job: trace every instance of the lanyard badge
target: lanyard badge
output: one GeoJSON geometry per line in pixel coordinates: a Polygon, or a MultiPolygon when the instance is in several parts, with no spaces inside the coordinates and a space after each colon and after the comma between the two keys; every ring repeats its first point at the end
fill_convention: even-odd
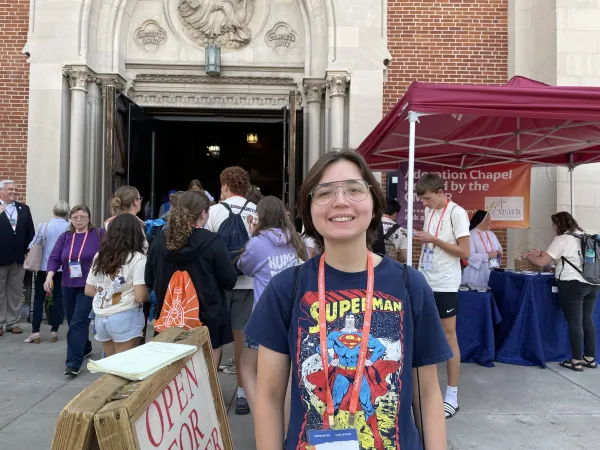
{"type": "Polygon", "coordinates": [[[76,233],[73,234],[73,238],[71,244],[69,255],[68,264],[70,278],[81,278],[83,275],[82,267],[80,262],[82,253],[87,240],[88,235],[89,231],[86,231],[79,253],[76,261],[72,261],[72,256],[74,244],[76,233]]]}
{"type": "MultiPolygon", "coordinates": [[[[423,255],[422,267],[424,271],[429,271],[433,269],[433,258],[435,245],[431,244],[432,245],[427,244],[424,246],[423,255]]],[[[447,201],[445,206],[442,211],[441,215],[436,227],[435,233],[435,237],[437,238],[441,224],[450,201],[447,201]]],[[[433,210],[430,216],[426,231],[431,234],[431,224],[433,217],[435,214],[435,210],[433,210]]]]}
{"type": "MultiPolygon", "coordinates": [[[[367,358],[368,346],[371,324],[374,287],[374,272],[372,254],[370,251],[367,257],[367,286],[365,304],[364,319],[358,359],[355,370],[354,382],[351,388],[351,396],[349,410],[349,425],[353,427],[358,404],[361,383],[367,358]]],[[[333,429],[335,425],[335,410],[329,382],[329,355],[327,341],[325,283],[325,253],[320,258],[318,281],[319,303],[319,317],[320,351],[323,369],[326,379],[325,383],[326,387],[326,411],[325,413],[328,417],[329,428],[333,429]]]]}
{"type": "MultiPolygon", "coordinates": [[[[490,246],[489,251],[486,244],[482,236],[482,233],[478,232],[478,235],[481,241],[483,246],[486,253],[487,254],[489,254],[494,248],[490,238],[487,232],[484,233],[490,246]]],[[[496,258],[489,258],[489,267],[492,268],[498,268],[499,266],[499,257],[494,257],[496,258]]]]}

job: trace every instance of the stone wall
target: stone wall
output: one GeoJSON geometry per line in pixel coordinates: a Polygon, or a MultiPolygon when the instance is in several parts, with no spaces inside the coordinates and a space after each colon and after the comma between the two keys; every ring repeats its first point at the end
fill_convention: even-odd
{"type": "Polygon", "coordinates": [[[28,114],[29,82],[29,68],[26,56],[22,54],[27,38],[29,19],[29,0],[0,0],[0,29],[2,33],[0,40],[0,180],[7,179],[15,180],[18,184],[19,192],[18,196],[20,200],[25,201],[26,177],[28,114]]]}
{"type": "MultiPolygon", "coordinates": [[[[424,0],[417,2],[408,2],[401,0],[388,0],[388,43],[392,58],[387,68],[387,79],[384,86],[384,113],[390,110],[402,96],[412,81],[487,84],[502,84],[508,81],[508,0],[477,0],[457,2],[433,0],[424,0]]],[[[506,249],[506,230],[497,230],[496,233],[502,245],[506,249]]],[[[420,252],[420,246],[414,248],[413,263],[417,263],[420,252]]]]}

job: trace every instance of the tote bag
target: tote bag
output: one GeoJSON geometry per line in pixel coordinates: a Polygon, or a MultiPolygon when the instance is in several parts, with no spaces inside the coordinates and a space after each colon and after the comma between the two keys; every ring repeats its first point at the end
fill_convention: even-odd
{"type": "Polygon", "coordinates": [[[48,223],[45,223],[42,227],[41,231],[29,252],[26,257],[23,265],[24,269],[34,272],[39,271],[41,267],[43,250],[43,242],[45,241],[48,223]]]}

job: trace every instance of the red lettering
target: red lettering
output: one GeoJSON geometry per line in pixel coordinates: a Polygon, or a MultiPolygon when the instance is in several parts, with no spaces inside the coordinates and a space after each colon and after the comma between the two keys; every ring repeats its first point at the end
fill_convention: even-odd
{"type": "Polygon", "coordinates": [[[198,416],[197,411],[194,409],[190,412],[189,417],[190,423],[192,427],[195,441],[196,443],[196,448],[199,448],[200,444],[198,440],[197,435],[199,435],[201,440],[205,439],[204,438],[204,435],[200,430],[198,427],[198,416]]]}
{"type": "Polygon", "coordinates": [[[214,449],[214,448],[212,444],[212,440],[208,439],[210,440],[208,441],[206,447],[205,446],[204,450],[214,449]]]}
{"type": "Polygon", "coordinates": [[[168,450],[172,450],[174,448],[179,449],[179,447],[176,439],[174,439],[170,446],[169,445],[168,450]],[[176,447],[173,447],[174,446],[176,447]]]}
{"type": "Polygon", "coordinates": [[[187,429],[188,435],[190,441],[190,445],[189,448],[193,450],[197,449],[197,447],[194,447],[194,444],[192,435],[191,431],[189,427],[186,423],[183,423],[180,429],[179,442],[180,440],[180,450],[184,450],[184,446],[182,433],[183,433],[184,428],[187,429]]]}
{"type": "Polygon", "coordinates": [[[174,381],[177,395],[180,407],[180,413],[182,414],[186,407],[187,407],[188,401],[187,395],[184,390],[183,386],[179,386],[178,383],[177,376],[181,377],[181,372],[175,376],[174,381]],[[182,391],[184,394],[185,402],[185,406],[182,402],[180,394],[182,391]]]}
{"type": "Polygon", "coordinates": [[[162,442],[164,435],[164,423],[162,413],[160,406],[156,400],[146,409],[146,426],[147,434],[149,438],[151,444],[155,447],[159,447],[162,442]],[[154,404],[157,409],[160,421],[161,429],[160,439],[157,443],[154,438],[151,425],[149,420],[150,408],[154,404]]]}
{"type": "Polygon", "coordinates": [[[211,437],[215,450],[223,450],[219,442],[219,432],[217,428],[216,427],[212,430],[211,437]]]}
{"type": "Polygon", "coordinates": [[[188,384],[191,396],[190,395],[190,399],[193,398],[194,394],[194,389],[192,389],[191,382],[189,381],[193,381],[193,382],[197,388],[199,387],[196,374],[193,359],[193,357],[184,368],[186,372],[187,376],[188,384]],[[192,370],[191,372],[189,368],[188,367],[191,363],[192,370]]]}
{"type": "Polygon", "coordinates": [[[169,431],[171,430],[174,424],[170,413],[170,407],[172,406],[173,402],[173,397],[171,388],[167,385],[165,389],[163,390],[162,395],[163,401],[165,405],[166,413],[169,424],[169,431]],[[167,399],[165,394],[168,390],[169,396],[169,402],[167,402],[167,399]]]}

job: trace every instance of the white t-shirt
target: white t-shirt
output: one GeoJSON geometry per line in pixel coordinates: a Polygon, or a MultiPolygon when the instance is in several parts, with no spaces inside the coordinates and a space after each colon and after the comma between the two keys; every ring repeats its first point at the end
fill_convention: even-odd
{"type": "MultiPolygon", "coordinates": [[[[401,228],[397,228],[395,232],[391,235],[389,239],[394,245],[397,251],[401,249],[407,249],[407,237],[403,233],[404,230],[401,228]]],[[[388,232],[390,228],[394,226],[397,223],[388,217],[382,216],[382,223],[384,235],[388,232]]]]}
{"type": "Polygon", "coordinates": [[[129,310],[139,306],[135,301],[134,286],[146,284],[144,276],[146,261],[146,256],[141,253],[135,253],[133,257],[123,266],[118,271],[113,280],[109,275],[99,274],[95,275],[90,269],[86,283],[97,288],[97,292],[93,300],[93,309],[95,314],[101,316],[106,316],[129,310]]]}
{"type": "Polygon", "coordinates": [[[580,270],[583,270],[583,256],[581,253],[581,240],[571,235],[563,234],[554,238],[547,250],[547,254],[556,261],[555,274],[556,279],[562,281],[578,281],[589,284],[569,263],[563,264],[562,257],[566,258],[580,270]]]}
{"type": "MultiPolygon", "coordinates": [[[[437,237],[443,241],[452,244],[457,244],[457,240],[462,237],[470,236],[469,228],[470,224],[467,212],[461,207],[453,202],[449,202],[443,217],[442,216],[443,208],[434,210],[427,208],[425,210],[424,230],[435,236],[440,218],[442,219],[439,228],[437,237]]],[[[460,259],[435,246],[433,250],[433,266],[432,270],[424,270],[423,265],[423,249],[421,252],[419,270],[425,277],[427,282],[434,292],[458,292],[461,281],[461,274],[460,259]]]]}
{"type": "MultiPolygon", "coordinates": [[[[256,205],[249,201],[242,212],[241,210],[247,200],[240,196],[233,196],[224,201],[229,205],[233,214],[241,214],[243,222],[247,229],[249,238],[251,237],[250,226],[248,223],[248,216],[251,216],[257,220],[256,205]]],[[[226,207],[219,203],[210,207],[209,212],[209,217],[207,222],[205,228],[217,234],[221,225],[229,216],[229,212],[226,207]]],[[[253,289],[253,279],[244,275],[240,275],[234,289],[253,289]]]]}

